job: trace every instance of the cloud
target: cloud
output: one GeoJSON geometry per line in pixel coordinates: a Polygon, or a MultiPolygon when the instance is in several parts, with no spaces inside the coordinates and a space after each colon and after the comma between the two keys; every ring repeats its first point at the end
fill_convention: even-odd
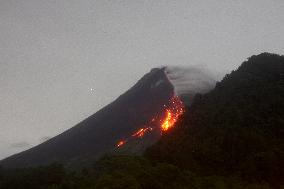
{"type": "Polygon", "coordinates": [[[43,137],[39,139],[40,143],[42,143],[50,139],[52,137],[46,136],[44,137],[43,137]]]}
{"type": "Polygon", "coordinates": [[[26,142],[16,142],[18,143],[14,143],[10,144],[10,147],[13,148],[25,148],[30,146],[30,144],[26,142]]]}
{"type": "Polygon", "coordinates": [[[165,71],[171,83],[173,84],[176,94],[182,97],[187,97],[188,100],[191,100],[194,96],[195,94],[199,93],[203,94],[209,91],[215,87],[216,81],[213,76],[208,69],[196,66],[187,67],[169,66],[170,67],[166,67],[165,71]]]}

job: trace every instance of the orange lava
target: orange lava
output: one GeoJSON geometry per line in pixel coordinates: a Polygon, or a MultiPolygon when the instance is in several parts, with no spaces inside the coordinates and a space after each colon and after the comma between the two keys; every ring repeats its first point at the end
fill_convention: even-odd
{"type": "Polygon", "coordinates": [[[117,143],[117,147],[119,147],[125,144],[127,142],[124,140],[122,140],[117,143]]]}
{"type": "Polygon", "coordinates": [[[175,96],[171,98],[169,107],[166,110],[166,116],[162,122],[161,126],[161,130],[163,131],[167,131],[168,129],[172,128],[178,119],[180,115],[182,115],[184,112],[184,106],[182,102],[179,98],[180,97],[175,96]]]}
{"type": "MultiPolygon", "coordinates": [[[[159,120],[155,119],[160,115],[155,115],[154,118],[152,118],[149,124],[153,124],[153,122],[155,122],[159,125],[158,129],[161,130],[161,133],[167,131],[174,126],[178,119],[184,112],[184,106],[182,102],[178,96],[173,96],[170,100],[168,104],[169,105],[164,105],[165,108],[164,111],[165,117],[159,120]]],[[[119,147],[123,146],[130,138],[142,138],[145,134],[150,132],[157,128],[155,128],[151,126],[147,126],[147,127],[140,128],[139,130],[135,132],[127,139],[119,141],[116,146],[119,147]]]]}
{"type": "Polygon", "coordinates": [[[148,127],[146,128],[142,128],[138,130],[138,131],[133,134],[132,133],[132,137],[140,137],[140,138],[144,136],[146,132],[149,132],[153,130],[153,128],[152,127],[148,127]]]}

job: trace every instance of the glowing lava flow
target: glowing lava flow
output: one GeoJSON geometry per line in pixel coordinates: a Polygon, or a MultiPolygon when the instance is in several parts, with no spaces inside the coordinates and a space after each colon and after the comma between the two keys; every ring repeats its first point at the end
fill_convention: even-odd
{"type": "Polygon", "coordinates": [[[127,142],[124,140],[122,140],[117,143],[117,147],[119,147],[125,144],[127,142]]]}
{"type": "Polygon", "coordinates": [[[139,137],[139,138],[143,137],[146,132],[149,132],[153,130],[153,128],[152,127],[148,127],[146,128],[142,128],[138,130],[138,131],[133,134],[132,133],[132,137],[139,137]]]}
{"type": "MultiPolygon", "coordinates": [[[[150,132],[154,129],[151,127],[145,127],[147,128],[142,128],[137,131],[131,135],[131,137],[136,138],[141,138],[148,132],[150,132]]],[[[116,146],[119,148],[120,147],[124,145],[127,141],[128,140],[120,140],[117,144],[116,146]]]]}
{"type": "Polygon", "coordinates": [[[166,116],[164,120],[161,125],[161,129],[162,131],[166,131],[172,127],[173,127],[176,122],[178,119],[178,117],[184,113],[184,106],[182,102],[179,98],[180,97],[175,96],[171,98],[169,106],[166,110],[166,116]]]}
{"type": "MultiPolygon", "coordinates": [[[[155,120],[159,120],[158,122],[159,123],[155,124],[159,126],[158,129],[161,130],[161,133],[165,132],[174,126],[174,125],[177,121],[180,115],[182,115],[184,112],[184,106],[182,102],[179,97],[175,95],[175,96],[172,97],[169,102],[168,105],[164,105],[165,109],[164,110],[163,116],[165,113],[165,117],[161,119],[157,119],[153,118],[149,124],[154,125],[153,122],[155,122],[155,120]]],[[[142,128],[141,128],[132,134],[128,139],[124,140],[120,140],[116,145],[118,148],[124,145],[129,140],[133,138],[142,138],[145,134],[150,132],[157,128],[157,127],[147,126],[142,128]]]]}

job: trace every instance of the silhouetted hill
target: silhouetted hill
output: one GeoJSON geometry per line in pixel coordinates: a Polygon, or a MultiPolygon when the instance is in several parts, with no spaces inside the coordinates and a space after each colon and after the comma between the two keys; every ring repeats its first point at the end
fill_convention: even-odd
{"type": "Polygon", "coordinates": [[[259,55],[251,57],[246,61],[235,71],[230,74],[225,76],[223,80],[216,85],[215,89],[204,95],[196,95],[193,105],[188,109],[183,117],[173,130],[147,151],[147,156],[155,161],[171,163],[183,168],[190,170],[203,175],[224,175],[222,176],[236,175],[251,181],[266,181],[273,185],[277,185],[284,182],[284,69],[284,57],[274,54],[264,53],[259,55]]]}
{"type": "MultiPolygon", "coordinates": [[[[111,152],[116,149],[117,142],[130,135],[139,128],[153,118],[157,113],[161,113],[167,103],[169,103],[169,99],[173,96],[173,86],[168,80],[163,69],[153,69],[141,79],[129,90],[112,103],[80,123],[70,129],[55,137],[31,149],[12,156],[0,161],[0,165],[7,167],[16,167],[14,168],[42,165],[46,165],[54,162],[58,162],[70,165],[76,165],[91,162],[107,152],[111,152]]],[[[137,152],[142,151],[158,139],[160,135],[156,133],[152,133],[144,143],[136,143],[135,146],[129,149],[137,152]]]]}

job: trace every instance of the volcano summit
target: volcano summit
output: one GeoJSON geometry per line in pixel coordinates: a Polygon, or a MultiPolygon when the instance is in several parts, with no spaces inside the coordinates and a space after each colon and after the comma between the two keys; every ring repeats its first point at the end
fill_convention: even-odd
{"type": "MultiPolygon", "coordinates": [[[[183,103],[177,95],[174,87],[171,81],[173,73],[170,68],[155,68],[144,76],[131,88],[113,102],[102,109],[63,133],[56,136],[43,143],[28,150],[12,156],[0,161],[0,165],[4,167],[14,168],[36,166],[49,164],[53,162],[59,162],[69,166],[80,166],[97,159],[106,153],[120,152],[140,154],[149,146],[156,142],[162,134],[172,127],[179,117],[184,112],[183,103]]],[[[179,77],[175,74],[175,81],[184,77],[179,77]]],[[[186,95],[192,96],[193,90],[186,95]]]]}

